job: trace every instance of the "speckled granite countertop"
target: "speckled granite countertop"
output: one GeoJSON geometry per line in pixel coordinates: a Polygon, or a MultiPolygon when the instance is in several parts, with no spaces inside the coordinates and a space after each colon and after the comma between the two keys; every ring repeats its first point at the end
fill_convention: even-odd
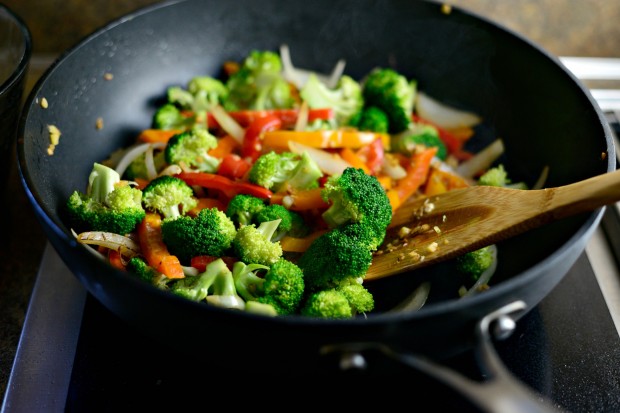
{"type": "MultiPolygon", "coordinates": [[[[556,55],[571,55],[613,57],[620,57],[620,2],[599,0],[455,0],[451,3],[485,16],[523,34],[556,55]]],[[[15,160],[11,166],[11,175],[7,191],[11,200],[1,216],[0,227],[1,240],[0,255],[0,394],[4,395],[30,297],[46,241],[45,236],[36,219],[19,180],[15,160]]],[[[2,2],[19,14],[31,28],[34,40],[34,55],[29,86],[40,76],[52,57],[57,55],[97,28],[131,10],[157,2],[152,0],[123,1],[119,0],[94,0],[90,1],[68,0],[11,0],[2,2]]]]}

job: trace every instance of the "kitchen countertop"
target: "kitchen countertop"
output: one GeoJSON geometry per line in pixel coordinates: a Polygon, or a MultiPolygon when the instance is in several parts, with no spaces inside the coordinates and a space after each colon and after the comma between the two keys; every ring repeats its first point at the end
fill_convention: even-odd
{"type": "MultiPolygon", "coordinates": [[[[34,213],[19,180],[16,161],[13,159],[10,176],[6,192],[9,199],[8,205],[1,217],[0,226],[0,233],[6,235],[1,239],[0,258],[0,394],[4,395],[32,290],[46,242],[45,236],[35,217],[34,213]]],[[[54,57],[54,51],[44,50],[42,54],[34,54],[27,87],[28,91],[54,57]]],[[[481,14],[487,14],[494,19],[508,3],[492,1],[486,8],[483,1],[464,0],[453,2],[467,7],[481,14]]],[[[526,1],[522,10],[523,21],[529,19],[538,27],[527,35],[539,40],[542,35],[538,30],[541,16],[531,14],[536,12],[533,1],[526,1]]],[[[612,36],[603,42],[593,41],[593,55],[604,55],[609,52],[601,48],[610,42],[614,45],[616,56],[620,53],[616,47],[618,36],[612,36]]],[[[569,50],[553,48],[558,44],[558,37],[551,34],[548,49],[555,53],[570,54],[569,50]]],[[[574,34],[565,36],[561,42],[574,42],[582,47],[583,41],[574,34]]],[[[615,2],[603,1],[601,7],[616,7],[616,16],[620,11],[615,2]]],[[[517,29],[520,28],[513,17],[507,17],[507,25],[517,29]]],[[[14,4],[14,9],[24,8],[27,2],[20,0],[14,4]]],[[[592,27],[603,28],[609,26],[609,22],[597,26],[596,22],[590,22],[592,27]]],[[[37,27],[33,34],[40,34],[41,27],[37,27]]],[[[605,19],[615,20],[614,27],[618,29],[617,19],[605,19]]],[[[578,4],[589,3],[592,7],[593,0],[578,4]]],[[[593,31],[589,34],[593,36],[597,33],[593,31]]],[[[37,44],[35,37],[35,53],[37,44]]],[[[143,4],[151,2],[144,0],[143,4]]],[[[111,15],[110,19],[118,17],[111,15]]],[[[76,42],[75,38],[69,44],[76,42]]],[[[69,0],[68,4],[75,3],[69,0]]]]}

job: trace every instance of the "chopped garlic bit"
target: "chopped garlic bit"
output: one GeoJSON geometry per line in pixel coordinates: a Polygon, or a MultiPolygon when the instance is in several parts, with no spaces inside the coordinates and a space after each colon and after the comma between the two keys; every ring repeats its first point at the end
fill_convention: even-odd
{"type": "Polygon", "coordinates": [[[441,233],[441,229],[437,226],[434,226],[433,229],[437,234],[440,234],[441,233]]]}
{"type": "Polygon", "coordinates": [[[411,233],[411,229],[408,227],[404,226],[402,227],[401,227],[398,234],[400,238],[404,238],[410,234],[411,233]]]}
{"type": "Polygon", "coordinates": [[[47,152],[50,156],[54,154],[55,148],[59,143],[59,141],[61,134],[60,130],[54,125],[48,125],[47,127],[48,129],[50,145],[48,147],[47,152]]]}
{"type": "Polygon", "coordinates": [[[109,73],[105,73],[103,77],[105,81],[106,80],[112,80],[113,78],[113,74],[109,73]]]}
{"type": "Polygon", "coordinates": [[[441,11],[442,13],[447,15],[451,13],[452,9],[452,6],[449,4],[444,3],[444,4],[441,5],[441,11]]]}
{"type": "Polygon", "coordinates": [[[47,109],[49,105],[47,100],[44,96],[40,101],[40,105],[43,109],[47,109]]]}
{"type": "Polygon", "coordinates": [[[427,248],[427,249],[429,252],[433,252],[437,251],[438,247],[438,243],[436,242],[432,242],[434,243],[429,244],[427,248]]]}
{"type": "Polygon", "coordinates": [[[100,130],[103,129],[104,123],[103,124],[103,120],[100,116],[98,119],[97,117],[96,123],[95,125],[96,129],[100,130]]]}

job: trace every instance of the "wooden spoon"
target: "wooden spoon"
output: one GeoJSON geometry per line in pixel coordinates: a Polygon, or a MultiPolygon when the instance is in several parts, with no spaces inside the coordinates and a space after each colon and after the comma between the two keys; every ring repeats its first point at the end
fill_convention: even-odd
{"type": "Polygon", "coordinates": [[[383,244],[375,254],[370,268],[364,280],[369,281],[417,269],[490,245],[553,221],[589,211],[620,201],[620,169],[564,186],[537,190],[524,190],[486,186],[473,186],[415,200],[400,207],[395,213],[383,244]]]}

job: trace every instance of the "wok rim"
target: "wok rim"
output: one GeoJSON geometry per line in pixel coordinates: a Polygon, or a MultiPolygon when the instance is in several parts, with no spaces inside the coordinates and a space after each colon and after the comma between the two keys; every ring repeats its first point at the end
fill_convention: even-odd
{"type": "MultiPolygon", "coordinates": [[[[330,325],[355,326],[382,325],[388,322],[417,320],[465,310],[495,301],[497,296],[502,296],[529,284],[560,260],[566,261],[566,251],[577,243],[583,243],[582,254],[588,240],[601,220],[605,207],[586,214],[587,218],[571,236],[549,255],[526,270],[492,286],[487,292],[462,299],[454,299],[428,305],[415,312],[391,313],[371,313],[366,317],[357,317],[349,319],[325,319],[306,317],[300,315],[268,317],[239,311],[234,317],[257,319],[264,323],[305,325],[312,326],[330,325]]],[[[41,196],[35,189],[34,181],[26,168],[26,154],[24,150],[24,137],[28,118],[42,87],[61,65],[67,59],[96,38],[132,19],[176,4],[190,2],[194,0],[168,0],[141,8],[118,18],[98,28],[59,55],[38,80],[29,93],[19,120],[17,152],[19,178],[38,219],[54,233],[61,242],[69,246],[75,253],[93,255],[86,249],[91,247],[80,244],[57,223],[54,212],[42,207],[41,196]]],[[[483,22],[502,32],[521,41],[538,53],[550,60],[571,78],[574,87],[587,97],[591,107],[595,112],[603,128],[607,151],[607,173],[615,170],[616,158],[614,142],[610,128],[601,110],[589,91],[556,57],[523,35],[491,19],[453,4],[451,13],[458,12],[483,22]]],[[[128,277],[121,271],[109,266],[109,270],[116,277],[121,277],[129,283],[134,283],[135,287],[174,301],[176,305],[182,305],[208,314],[220,312],[230,314],[231,310],[189,301],[157,289],[142,282],[128,277]]],[[[417,0],[426,3],[430,3],[439,6],[444,4],[435,0],[417,0]]],[[[562,274],[557,281],[558,283],[566,274],[562,274]]],[[[579,257],[575,256],[571,265],[579,257]]],[[[64,262],[65,257],[60,254],[64,262]]]]}

